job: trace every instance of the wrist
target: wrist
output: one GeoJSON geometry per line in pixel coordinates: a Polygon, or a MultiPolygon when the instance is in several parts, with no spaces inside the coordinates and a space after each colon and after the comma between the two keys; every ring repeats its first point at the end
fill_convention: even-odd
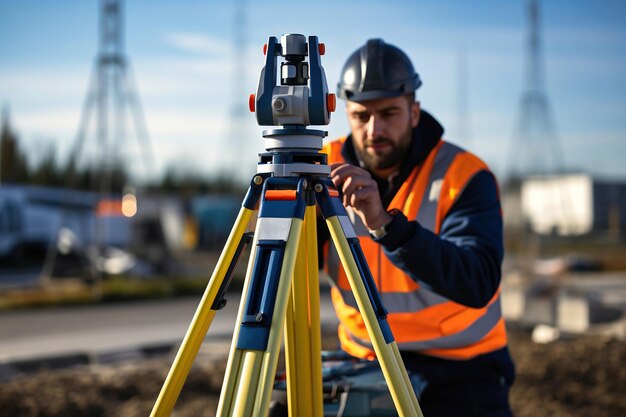
{"type": "Polygon", "coordinates": [[[393,221],[393,217],[387,211],[383,211],[374,222],[368,223],[367,227],[369,232],[375,239],[379,239],[385,236],[387,233],[386,227],[393,221]]]}
{"type": "Polygon", "coordinates": [[[393,219],[393,218],[388,212],[383,210],[376,218],[374,221],[368,222],[367,227],[370,230],[374,230],[388,225],[393,219]]]}
{"type": "Polygon", "coordinates": [[[394,251],[406,244],[416,233],[416,229],[419,225],[415,221],[409,222],[405,215],[400,211],[396,209],[391,209],[388,214],[392,217],[392,221],[384,227],[385,234],[384,232],[382,236],[377,237],[370,232],[370,234],[376,242],[382,245],[386,251],[394,251]]]}

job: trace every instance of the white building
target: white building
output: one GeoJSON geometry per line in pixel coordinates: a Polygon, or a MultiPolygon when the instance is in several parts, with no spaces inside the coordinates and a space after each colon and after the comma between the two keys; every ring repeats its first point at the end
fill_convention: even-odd
{"type": "Polygon", "coordinates": [[[604,231],[619,236],[626,228],[626,183],[597,180],[586,174],[566,174],[546,177],[539,177],[527,179],[521,185],[521,206],[523,219],[533,232],[541,234],[555,234],[563,236],[574,236],[604,231]]]}

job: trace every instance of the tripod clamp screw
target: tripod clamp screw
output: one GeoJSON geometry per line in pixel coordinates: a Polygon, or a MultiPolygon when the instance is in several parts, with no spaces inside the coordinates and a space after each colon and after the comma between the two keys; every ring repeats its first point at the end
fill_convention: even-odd
{"type": "Polygon", "coordinates": [[[261,185],[263,182],[263,178],[260,176],[258,175],[253,178],[253,180],[254,184],[259,185],[261,185]]]}
{"type": "Polygon", "coordinates": [[[314,188],[317,193],[318,193],[322,192],[324,188],[323,185],[318,183],[319,184],[316,184],[314,188]]]}

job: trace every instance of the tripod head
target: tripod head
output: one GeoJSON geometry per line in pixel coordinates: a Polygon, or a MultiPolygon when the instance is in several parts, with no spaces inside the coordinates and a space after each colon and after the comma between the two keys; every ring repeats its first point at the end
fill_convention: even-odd
{"type": "Polygon", "coordinates": [[[279,43],[277,37],[270,37],[264,48],[265,64],[261,71],[256,94],[251,94],[249,101],[250,110],[256,114],[258,124],[262,126],[277,126],[279,128],[264,130],[266,152],[259,155],[258,173],[270,173],[275,176],[328,175],[330,171],[326,164],[325,155],[317,153],[322,149],[323,138],[327,135],[327,131],[307,129],[308,125],[327,125],[330,121],[330,113],[334,111],[336,106],[336,96],[328,92],[327,82],[320,58],[325,52],[325,45],[319,43],[317,36],[306,36],[298,34],[286,34],[282,36],[279,43]],[[284,58],[278,71],[278,57],[284,58]],[[280,71],[280,84],[277,86],[277,76],[280,71]]]}

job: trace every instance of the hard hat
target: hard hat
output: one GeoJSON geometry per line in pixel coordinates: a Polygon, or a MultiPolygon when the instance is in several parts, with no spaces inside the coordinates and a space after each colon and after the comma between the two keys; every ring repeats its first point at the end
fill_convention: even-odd
{"type": "Polygon", "coordinates": [[[404,52],[395,46],[386,43],[381,39],[369,39],[366,44],[353,52],[344,65],[338,85],[338,96],[343,99],[358,102],[373,99],[394,97],[409,94],[421,85],[421,81],[410,60],[404,52]]]}

